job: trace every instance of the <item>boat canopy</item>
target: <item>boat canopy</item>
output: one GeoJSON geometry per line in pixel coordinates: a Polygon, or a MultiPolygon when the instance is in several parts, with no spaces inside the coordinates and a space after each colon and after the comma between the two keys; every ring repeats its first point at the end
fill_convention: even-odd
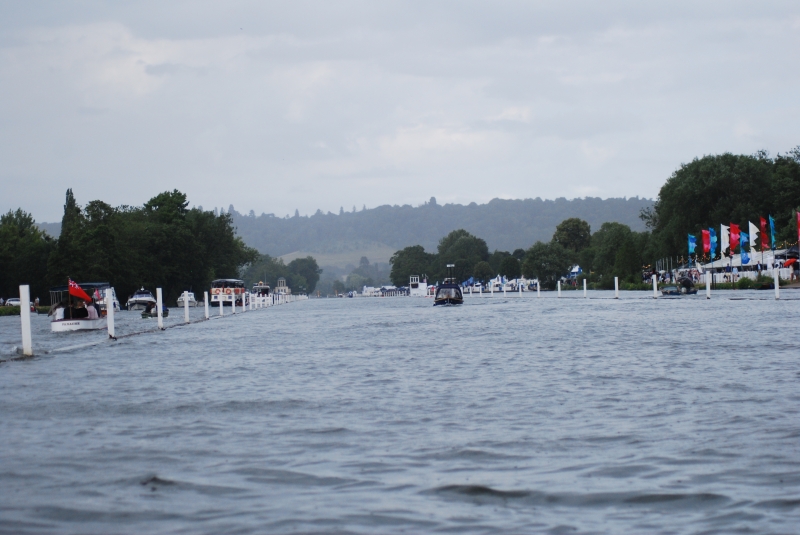
{"type": "MultiPolygon", "coordinates": [[[[111,287],[110,283],[106,282],[83,282],[81,283],[77,283],[88,295],[94,297],[95,292],[100,292],[100,296],[104,290],[111,287]]],[[[53,287],[49,289],[51,305],[64,301],[69,294],[69,285],[64,285],[62,286],[53,287]]]]}
{"type": "Polygon", "coordinates": [[[244,288],[245,286],[243,280],[235,279],[219,279],[212,281],[211,286],[213,288],[244,288]]]}

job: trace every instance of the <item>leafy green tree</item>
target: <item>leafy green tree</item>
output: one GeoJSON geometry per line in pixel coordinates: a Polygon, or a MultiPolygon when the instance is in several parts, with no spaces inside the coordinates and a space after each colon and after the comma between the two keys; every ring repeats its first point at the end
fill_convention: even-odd
{"type": "Polygon", "coordinates": [[[492,268],[496,273],[500,273],[502,264],[505,259],[511,256],[510,252],[504,251],[495,251],[489,255],[488,262],[492,268]]]}
{"type": "Polygon", "coordinates": [[[409,281],[411,275],[420,276],[430,273],[433,255],[425,252],[422,246],[417,245],[405,248],[393,254],[390,260],[391,268],[390,278],[393,284],[398,287],[405,286],[409,281]]]}
{"type": "Polygon", "coordinates": [[[513,250],[512,256],[521,262],[524,260],[526,252],[524,249],[520,248],[513,250]]]}
{"type": "Polygon", "coordinates": [[[720,224],[755,222],[771,213],[779,230],[791,228],[794,210],[800,205],[800,149],[795,149],[788,154],[771,159],[764,150],[753,156],[726,154],[702,157],[682,166],[662,185],[657,201],[651,210],[644,210],[641,216],[653,233],[653,256],[686,254],[686,235],[710,227],[718,229],[720,224]]]}
{"type": "Polygon", "coordinates": [[[512,256],[510,256],[505,258],[502,262],[500,267],[499,274],[503,275],[509,279],[515,279],[520,277],[521,273],[521,264],[519,260],[512,256]]]}
{"type": "Polygon", "coordinates": [[[483,283],[484,283],[491,279],[495,276],[495,272],[489,263],[485,261],[481,261],[475,264],[474,269],[472,275],[474,279],[483,283]]]}
{"type": "Polygon", "coordinates": [[[558,243],[568,250],[577,253],[586,248],[589,247],[591,238],[591,229],[589,224],[584,220],[577,218],[570,218],[561,222],[557,227],[552,239],[553,242],[558,243]]]}
{"type": "Polygon", "coordinates": [[[6,298],[19,296],[19,285],[26,284],[30,285],[31,299],[38,297],[45,303],[49,301],[45,298],[48,289],[46,281],[47,260],[55,246],[55,241],[38,229],[32,216],[20,209],[0,216],[0,296],[6,298]]]}
{"type": "Polygon", "coordinates": [[[71,189],[67,189],[63,215],[61,225],[61,232],[48,261],[48,277],[50,285],[66,285],[68,276],[74,279],[81,278],[81,269],[84,261],[79,242],[85,220],[81,209],[75,199],[71,189]]]}
{"type": "Polygon", "coordinates": [[[545,288],[554,287],[557,280],[567,274],[573,262],[573,254],[558,243],[552,242],[547,243],[537,242],[527,251],[525,259],[522,265],[522,274],[527,278],[537,278],[545,288]]]}
{"type": "MultiPolygon", "coordinates": [[[[298,258],[290,262],[287,267],[290,273],[302,276],[304,280],[302,283],[298,280],[298,285],[304,285],[307,293],[311,294],[314,290],[322,272],[314,258],[310,256],[303,258],[298,258]]],[[[291,290],[295,291],[294,286],[291,290]]]]}
{"type": "Polygon", "coordinates": [[[458,281],[463,281],[471,276],[477,263],[488,260],[489,256],[488,247],[485,241],[472,235],[463,229],[459,229],[450,233],[440,240],[437,254],[432,263],[432,267],[436,279],[443,280],[447,275],[447,265],[452,263],[455,267],[453,274],[458,281]]]}

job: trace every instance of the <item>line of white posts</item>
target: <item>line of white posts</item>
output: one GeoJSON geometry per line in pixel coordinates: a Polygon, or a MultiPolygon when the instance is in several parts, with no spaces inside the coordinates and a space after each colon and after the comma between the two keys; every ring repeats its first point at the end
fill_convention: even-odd
{"type": "MultiPolygon", "coordinates": [[[[780,299],[780,287],[779,270],[774,267],[773,271],[775,299],[780,299]]],[[[706,274],[705,278],[705,290],[707,299],[711,299],[711,277],[706,274]]],[[[658,282],[656,274],[652,275],[653,299],[658,298],[658,282]]],[[[619,299],[619,282],[618,277],[614,277],[614,299],[619,299]]],[[[588,299],[587,288],[587,280],[583,278],[583,297],[588,299]]],[[[561,299],[561,281],[557,281],[557,297],[561,299]]],[[[537,298],[541,298],[541,291],[538,281],[536,286],[537,298]]],[[[522,287],[520,284],[519,289],[519,293],[522,297],[522,287]]],[[[503,292],[504,298],[506,295],[506,290],[504,286],[503,292]]],[[[491,293],[493,296],[493,287],[491,293]]]]}
{"type": "MultiPolygon", "coordinates": [[[[22,351],[25,356],[33,356],[32,342],[30,285],[19,285],[22,344],[22,351]]],[[[273,295],[261,297],[249,295],[243,296],[242,305],[242,312],[246,311],[248,304],[251,310],[308,299],[306,295],[273,295]]],[[[107,326],[109,338],[116,340],[114,299],[112,291],[109,287],[104,294],[107,316],[107,326]]],[[[164,331],[162,307],[162,288],[156,288],[158,329],[164,331]]],[[[184,317],[185,323],[190,324],[188,291],[183,293],[184,309],[184,317]]],[[[208,292],[204,292],[204,319],[209,320],[209,303],[208,292]]],[[[224,315],[223,308],[223,301],[219,300],[220,316],[224,315]]],[[[236,314],[236,303],[232,300],[232,312],[236,314]]]]}

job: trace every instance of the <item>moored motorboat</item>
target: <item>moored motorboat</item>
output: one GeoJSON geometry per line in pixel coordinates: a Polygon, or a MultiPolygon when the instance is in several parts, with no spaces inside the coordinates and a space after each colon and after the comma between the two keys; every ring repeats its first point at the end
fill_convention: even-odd
{"type": "MultiPolygon", "coordinates": [[[[142,319],[146,319],[157,318],[158,315],[156,307],[154,307],[150,310],[142,311],[141,315],[142,319]]],[[[169,315],[169,309],[163,306],[162,311],[162,317],[167,318],[169,315]]]]}
{"type": "MultiPolygon", "coordinates": [[[[193,292],[185,292],[188,297],[188,303],[189,307],[194,307],[198,306],[198,303],[193,292]]],[[[177,300],[177,305],[180,309],[184,307],[184,294],[182,293],[177,300]]]]}
{"type": "Polygon", "coordinates": [[[678,284],[664,287],[661,290],[662,295],[667,296],[696,295],[698,291],[691,279],[687,277],[683,277],[676,280],[678,284]]]}
{"type": "Polygon", "coordinates": [[[142,288],[129,297],[126,306],[127,310],[145,310],[150,305],[155,304],[157,300],[150,291],[146,290],[142,286],[142,288]]]}

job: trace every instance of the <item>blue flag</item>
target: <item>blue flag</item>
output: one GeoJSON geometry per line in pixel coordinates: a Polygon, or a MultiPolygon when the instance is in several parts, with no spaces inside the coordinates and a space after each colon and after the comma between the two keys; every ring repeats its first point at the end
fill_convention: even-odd
{"type": "Polygon", "coordinates": [[[709,228],[710,244],[710,257],[712,261],[716,254],[717,238],[716,232],[713,228],[709,228]]]}
{"type": "Polygon", "coordinates": [[[775,230],[775,224],[774,220],[770,214],[769,219],[770,230],[771,240],[771,248],[773,251],[776,249],[775,230]]]}
{"type": "Polygon", "coordinates": [[[688,237],[688,249],[689,255],[693,254],[695,252],[696,244],[696,237],[693,235],[689,234],[688,237]]]}
{"type": "Polygon", "coordinates": [[[740,245],[741,261],[742,265],[749,263],[750,259],[748,254],[746,250],[744,245],[748,243],[749,237],[747,233],[741,232],[740,235],[740,245]]]}

